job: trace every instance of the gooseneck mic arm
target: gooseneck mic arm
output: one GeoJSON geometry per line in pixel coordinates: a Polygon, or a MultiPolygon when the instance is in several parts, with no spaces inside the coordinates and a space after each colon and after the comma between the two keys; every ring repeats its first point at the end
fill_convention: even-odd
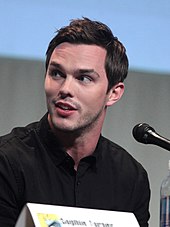
{"type": "Polygon", "coordinates": [[[159,135],[152,127],[145,123],[139,123],[141,124],[137,124],[133,129],[132,133],[134,137],[138,142],[146,144],[153,144],[161,147],[169,151],[170,151],[170,140],[166,139],[166,138],[159,135]]]}

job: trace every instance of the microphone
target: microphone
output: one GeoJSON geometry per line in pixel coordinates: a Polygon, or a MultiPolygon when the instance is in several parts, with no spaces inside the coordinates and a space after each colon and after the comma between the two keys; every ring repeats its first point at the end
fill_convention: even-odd
{"type": "Polygon", "coordinates": [[[159,135],[152,127],[145,123],[139,123],[134,127],[132,132],[133,136],[138,142],[146,144],[153,144],[161,147],[169,151],[170,151],[170,140],[166,139],[166,138],[159,135]]]}

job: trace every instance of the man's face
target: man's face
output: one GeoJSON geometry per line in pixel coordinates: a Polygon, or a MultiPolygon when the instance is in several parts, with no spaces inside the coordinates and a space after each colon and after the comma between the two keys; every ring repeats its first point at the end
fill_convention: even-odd
{"type": "Polygon", "coordinates": [[[49,121],[53,128],[65,131],[72,131],[90,128],[98,123],[100,127],[103,123],[109,94],[107,94],[108,82],[104,66],[105,64],[106,50],[101,47],[94,45],[78,44],[71,44],[66,42],[57,46],[52,53],[46,75],[45,82],[45,89],[49,114],[49,121]]]}

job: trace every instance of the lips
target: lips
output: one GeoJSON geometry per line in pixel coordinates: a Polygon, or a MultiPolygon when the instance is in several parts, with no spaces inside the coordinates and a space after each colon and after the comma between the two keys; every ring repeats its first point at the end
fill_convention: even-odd
{"type": "Polygon", "coordinates": [[[72,105],[68,103],[58,102],[57,104],[56,102],[56,107],[60,108],[64,110],[76,110],[76,108],[72,105]]]}
{"type": "Polygon", "coordinates": [[[68,117],[70,116],[77,110],[72,104],[64,102],[58,102],[55,104],[58,115],[62,116],[63,117],[68,117]]]}

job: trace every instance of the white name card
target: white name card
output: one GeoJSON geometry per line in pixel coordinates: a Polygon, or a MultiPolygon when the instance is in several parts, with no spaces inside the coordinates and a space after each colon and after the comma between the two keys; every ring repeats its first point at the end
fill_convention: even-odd
{"type": "Polygon", "coordinates": [[[19,217],[15,227],[140,227],[133,213],[123,212],[112,211],[93,209],[82,208],[72,207],[60,206],[48,205],[29,203],[28,202],[23,209],[19,217]]]}

